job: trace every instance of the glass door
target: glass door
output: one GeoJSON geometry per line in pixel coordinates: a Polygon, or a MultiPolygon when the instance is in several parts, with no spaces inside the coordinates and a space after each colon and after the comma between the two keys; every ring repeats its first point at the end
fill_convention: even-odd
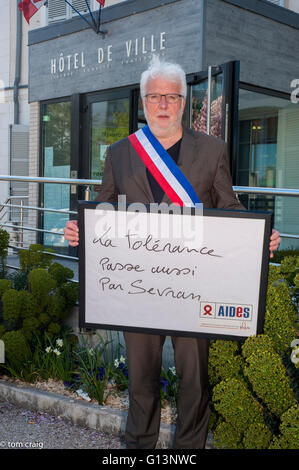
{"type": "MultiPolygon", "coordinates": [[[[66,101],[56,102],[42,104],[41,109],[42,151],[42,176],[54,178],[70,178],[71,164],[71,100],[66,101]]],[[[40,214],[40,221],[39,225],[45,230],[53,233],[44,233],[39,237],[39,241],[46,247],[54,248],[56,252],[67,252],[68,248],[68,244],[63,237],[57,234],[61,232],[69,218],[69,214],[60,214],[56,212],[45,212],[40,214]]],[[[65,184],[46,183],[42,186],[41,195],[41,205],[45,208],[69,210],[70,204],[70,186],[65,184]]]]}
{"type": "MultiPolygon", "coordinates": [[[[103,175],[107,147],[117,141],[128,136],[130,132],[130,90],[124,90],[87,96],[84,105],[85,112],[84,121],[84,136],[83,147],[86,151],[82,152],[89,157],[85,159],[81,159],[81,165],[80,178],[101,179],[103,175]]],[[[93,186],[90,196],[92,200],[98,195],[99,186],[93,186]]]]}
{"type": "Polygon", "coordinates": [[[189,97],[184,118],[184,122],[190,126],[194,130],[203,132],[207,134],[223,140],[227,143],[227,148],[230,156],[234,154],[233,147],[236,143],[236,136],[233,131],[236,130],[237,114],[238,79],[239,71],[239,62],[234,61],[213,67],[209,67],[207,71],[192,75],[187,78],[189,97]]]}

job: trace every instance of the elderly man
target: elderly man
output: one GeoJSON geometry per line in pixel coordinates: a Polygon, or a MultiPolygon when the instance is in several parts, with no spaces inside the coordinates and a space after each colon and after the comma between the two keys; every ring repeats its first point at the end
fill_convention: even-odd
{"type": "MultiPolygon", "coordinates": [[[[140,86],[144,110],[148,126],[145,129],[145,137],[159,150],[168,154],[168,161],[172,170],[174,166],[186,180],[191,199],[198,198],[205,208],[245,209],[234,196],[224,142],[199,132],[195,132],[182,126],[182,117],[186,100],[186,80],[184,72],[179,65],[161,62],[155,57],[149,68],[142,74],[140,86]]],[[[126,430],[127,448],[155,448],[159,433],[160,417],[160,387],[159,382],[162,359],[162,349],[166,337],[156,334],[147,334],[124,332],[129,371],[129,398],[130,402],[126,430]]],[[[179,378],[178,415],[173,448],[204,449],[208,430],[209,413],[208,372],[208,339],[200,338],[172,337],[176,370],[179,378]]],[[[140,150],[140,141],[133,135],[115,143],[108,148],[102,184],[97,201],[116,201],[119,194],[126,194],[127,202],[158,203],[162,202],[174,202],[170,180],[165,182],[158,177],[151,164],[146,161],[140,150]]],[[[65,227],[65,238],[69,240],[72,247],[78,245],[79,239],[77,223],[71,220],[65,227]]],[[[270,241],[270,251],[277,249],[280,242],[279,232],[273,230],[270,241]]]]}

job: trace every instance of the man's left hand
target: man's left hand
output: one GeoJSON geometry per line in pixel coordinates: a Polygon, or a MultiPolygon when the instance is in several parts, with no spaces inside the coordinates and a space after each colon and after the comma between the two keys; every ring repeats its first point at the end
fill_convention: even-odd
{"type": "Polygon", "coordinates": [[[278,231],[274,229],[273,228],[270,238],[270,246],[269,244],[270,252],[270,258],[274,258],[272,257],[274,256],[273,251],[277,250],[281,241],[280,235],[278,231]]]}

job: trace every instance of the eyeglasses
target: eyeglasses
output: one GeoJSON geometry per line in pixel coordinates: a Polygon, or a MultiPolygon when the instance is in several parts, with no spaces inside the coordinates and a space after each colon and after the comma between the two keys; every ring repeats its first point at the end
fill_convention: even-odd
{"type": "Polygon", "coordinates": [[[145,97],[149,103],[153,104],[157,104],[160,103],[163,96],[165,97],[167,103],[170,104],[176,104],[181,99],[179,98],[184,98],[184,96],[179,94],[146,94],[145,97]]]}

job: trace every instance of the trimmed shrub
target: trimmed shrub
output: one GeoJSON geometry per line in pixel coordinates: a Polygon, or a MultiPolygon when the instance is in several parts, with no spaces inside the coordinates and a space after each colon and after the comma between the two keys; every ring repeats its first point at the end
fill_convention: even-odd
{"type": "Polygon", "coordinates": [[[37,268],[32,270],[29,274],[28,278],[29,284],[29,288],[31,292],[36,299],[39,311],[42,312],[49,303],[50,299],[50,294],[57,286],[56,282],[46,270],[42,268],[37,268]]]}
{"type": "Polygon", "coordinates": [[[31,356],[31,352],[27,341],[25,337],[19,329],[18,331],[9,331],[5,333],[2,337],[5,345],[5,359],[9,366],[16,370],[20,370],[25,361],[29,360],[31,356]]]}
{"type": "Polygon", "coordinates": [[[242,438],[242,434],[238,433],[234,427],[230,424],[222,420],[217,426],[214,432],[213,437],[213,444],[216,449],[243,449],[242,438]]]}
{"type": "Polygon", "coordinates": [[[42,268],[46,269],[52,264],[53,257],[46,254],[42,252],[44,251],[50,253],[54,253],[54,250],[50,249],[44,249],[43,245],[37,244],[31,244],[28,250],[19,250],[18,255],[19,259],[21,268],[23,272],[26,272],[36,268],[42,268]]]}
{"type": "Polygon", "coordinates": [[[6,330],[4,326],[5,325],[0,325],[0,337],[1,339],[4,334],[6,330]]]}
{"type": "Polygon", "coordinates": [[[23,323],[22,328],[21,330],[25,338],[29,341],[31,341],[34,332],[38,331],[40,324],[39,320],[36,317],[32,316],[24,319],[23,323]]]}
{"type": "Polygon", "coordinates": [[[3,293],[2,298],[2,302],[4,326],[6,326],[8,330],[19,329],[20,325],[20,319],[21,309],[22,305],[20,292],[14,289],[8,289],[3,293]]]}
{"type": "Polygon", "coordinates": [[[269,411],[278,417],[290,407],[295,404],[295,398],[288,379],[286,376],[284,367],[280,357],[275,352],[259,349],[257,349],[256,352],[247,358],[248,366],[244,368],[244,373],[248,378],[254,391],[267,407],[269,411]]]}
{"type": "Polygon", "coordinates": [[[239,355],[240,349],[239,345],[237,342],[222,340],[216,340],[211,343],[209,351],[209,373],[210,383],[212,386],[218,383],[223,380],[233,377],[240,377],[242,373],[243,360],[240,354],[239,355]]]}
{"type": "Polygon", "coordinates": [[[252,336],[246,339],[246,340],[242,346],[242,349],[241,349],[243,357],[246,359],[250,356],[255,353],[256,350],[260,348],[264,350],[273,351],[274,353],[274,349],[272,341],[270,337],[264,334],[261,334],[256,336],[252,336]]]}
{"type": "Polygon", "coordinates": [[[55,262],[49,267],[48,271],[51,276],[56,280],[57,284],[57,285],[61,285],[67,281],[73,278],[74,274],[72,270],[56,262],[55,262]]]}
{"type": "Polygon", "coordinates": [[[264,326],[264,333],[270,337],[273,343],[273,346],[276,352],[281,355],[285,353],[289,350],[291,342],[296,336],[296,332],[294,325],[296,318],[296,310],[292,301],[287,283],[285,281],[281,282],[274,282],[268,286],[267,297],[267,301],[264,326]]]}
{"type": "Polygon", "coordinates": [[[298,298],[299,288],[298,257],[290,257],[292,252],[282,255],[282,266],[269,265],[268,284],[264,329],[262,334],[250,337],[243,341],[210,341],[209,373],[212,392],[212,421],[209,428],[214,432],[213,441],[215,448],[248,449],[285,449],[298,448],[299,436],[298,400],[299,396],[298,376],[299,364],[295,363],[297,351],[297,347],[291,349],[291,344],[298,336],[298,298]]]}
{"type": "Polygon", "coordinates": [[[297,404],[285,412],[281,417],[280,432],[282,433],[278,436],[275,436],[270,444],[269,449],[299,449],[299,408],[297,404]]]}
{"type": "Polygon", "coordinates": [[[262,423],[254,423],[249,425],[248,429],[244,432],[243,444],[245,449],[268,449],[272,437],[272,433],[266,425],[262,423]]]}
{"type": "Polygon", "coordinates": [[[280,267],[280,271],[282,275],[287,281],[289,285],[294,285],[294,281],[295,277],[299,270],[299,256],[286,256],[281,262],[280,267]]]}
{"type": "Polygon", "coordinates": [[[2,296],[5,291],[13,288],[13,282],[7,279],[0,279],[0,297],[2,296]]]}
{"type": "Polygon", "coordinates": [[[5,261],[6,258],[8,253],[8,248],[10,235],[9,234],[6,230],[0,229],[0,276],[4,278],[6,274],[5,261]]]}
{"type": "Polygon", "coordinates": [[[251,423],[263,423],[263,410],[260,404],[252,396],[244,381],[233,378],[221,382],[214,387],[212,400],[216,411],[221,415],[223,419],[233,427],[238,434],[242,435],[251,423]]]}

